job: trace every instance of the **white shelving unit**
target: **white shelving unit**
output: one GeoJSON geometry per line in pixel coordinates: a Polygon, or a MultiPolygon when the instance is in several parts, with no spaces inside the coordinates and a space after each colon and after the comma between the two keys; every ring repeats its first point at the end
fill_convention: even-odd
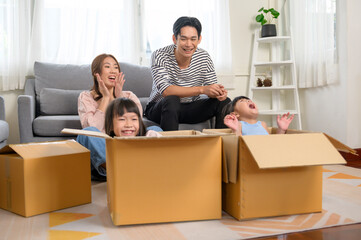
{"type": "Polygon", "coordinates": [[[291,36],[281,36],[262,38],[259,37],[259,31],[256,29],[254,39],[252,57],[252,61],[250,73],[250,78],[248,94],[249,98],[254,99],[255,92],[271,91],[271,109],[265,110],[259,109],[259,115],[265,115],[272,116],[272,125],[276,127],[277,125],[277,115],[286,113],[295,114],[294,122],[295,120],[297,129],[302,129],[299,99],[296,76],[296,70],[292,40],[291,36]],[[272,87],[257,87],[256,82],[256,67],[267,67],[271,68],[272,76],[272,87]],[[292,109],[287,109],[281,108],[281,93],[287,91],[293,94],[294,103],[292,109]],[[271,55],[270,61],[257,61],[259,45],[261,44],[267,44],[271,55]],[[286,67],[289,68],[289,81],[282,81],[281,74],[281,69],[286,67]],[[289,51],[287,60],[282,59],[286,52],[284,51],[289,51]],[[281,43],[288,43],[290,48],[286,49],[285,44],[282,49],[281,43]]]}

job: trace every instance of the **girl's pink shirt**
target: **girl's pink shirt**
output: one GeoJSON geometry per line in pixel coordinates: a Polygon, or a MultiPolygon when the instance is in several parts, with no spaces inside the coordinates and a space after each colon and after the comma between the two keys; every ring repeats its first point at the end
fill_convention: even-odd
{"type": "MultiPolygon", "coordinates": [[[[78,112],[80,119],[82,128],[93,126],[91,127],[95,127],[102,132],[105,133],[105,127],[104,129],[105,121],[105,112],[98,109],[98,103],[94,99],[90,91],[84,91],[80,93],[78,100],[78,112]]],[[[137,96],[133,92],[129,91],[122,91],[121,96],[119,97],[128,98],[134,101],[138,107],[140,111],[142,117],[143,112],[141,103],[137,96]]]]}

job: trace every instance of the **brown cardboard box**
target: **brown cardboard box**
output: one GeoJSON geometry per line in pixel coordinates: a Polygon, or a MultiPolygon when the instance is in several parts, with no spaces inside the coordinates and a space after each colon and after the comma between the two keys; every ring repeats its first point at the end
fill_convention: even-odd
{"type": "Polygon", "coordinates": [[[88,150],[73,140],[65,141],[21,144],[11,144],[6,146],[0,150],[0,208],[10,211],[23,216],[27,217],[91,202],[90,154],[88,150]]]}
{"type": "MultiPolygon", "coordinates": [[[[238,220],[285,215],[318,212],[322,211],[322,165],[329,164],[345,164],[344,160],[335,147],[345,151],[353,150],[334,139],[322,133],[309,133],[293,130],[287,131],[287,134],[280,134],[244,136],[237,137],[230,129],[223,129],[219,130],[209,129],[202,131],[207,134],[223,134],[223,146],[225,166],[223,180],[223,209],[238,220]]],[[[275,129],[270,130],[274,134],[275,129]]]]}
{"type": "Polygon", "coordinates": [[[114,225],[123,225],[166,222],[217,219],[221,218],[221,159],[221,137],[207,135],[194,131],[184,131],[162,132],[163,137],[120,137],[112,138],[104,134],[64,129],[63,133],[74,133],[102,137],[106,138],[107,174],[107,195],[109,212],[114,225]]]}

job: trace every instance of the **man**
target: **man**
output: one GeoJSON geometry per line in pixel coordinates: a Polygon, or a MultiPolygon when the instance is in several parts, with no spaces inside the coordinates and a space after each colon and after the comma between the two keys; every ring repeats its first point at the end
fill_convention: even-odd
{"type": "Polygon", "coordinates": [[[149,119],[160,124],[161,128],[166,131],[173,130],[178,130],[178,123],[188,123],[190,124],[199,123],[216,116],[216,128],[226,128],[223,122],[222,109],[230,100],[227,96],[227,92],[222,85],[218,84],[213,63],[208,53],[204,50],[197,47],[201,40],[201,24],[198,19],[191,17],[181,17],[173,24],[173,40],[174,44],[157,50],[152,55],[152,61],[151,68],[153,80],[152,91],[145,112],[145,116],[149,119]],[[207,95],[209,98],[199,98],[201,94],[207,95]]]}

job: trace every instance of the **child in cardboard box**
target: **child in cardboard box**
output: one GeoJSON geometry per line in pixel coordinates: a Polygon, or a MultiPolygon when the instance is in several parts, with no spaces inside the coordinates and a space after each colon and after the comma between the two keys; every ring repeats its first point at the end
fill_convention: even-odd
{"type": "MultiPolygon", "coordinates": [[[[126,98],[117,98],[110,103],[107,108],[105,114],[105,133],[112,137],[123,137],[146,136],[153,137],[159,137],[162,135],[153,130],[146,131],[139,109],[136,103],[130,99],[126,98]]],[[[91,154],[91,170],[92,180],[106,180],[106,154],[105,139],[80,135],[76,138],[78,142],[90,150],[91,154]]],[[[89,127],[85,130],[99,131],[96,127],[89,127]]]]}
{"type": "MultiPolygon", "coordinates": [[[[225,113],[224,124],[233,130],[232,131],[238,135],[269,135],[267,124],[264,122],[258,120],[258,109],[255,103],[247,97],[243,96],[238,96],[231,102],[227,105],[225,109],[225,113]]],[[[284,134],[288,128],[294,117],[295,116],[288,113],[281,116],[278,114],[277,119],[278,128],[277,130],[277,134],[284,134]]]]}

